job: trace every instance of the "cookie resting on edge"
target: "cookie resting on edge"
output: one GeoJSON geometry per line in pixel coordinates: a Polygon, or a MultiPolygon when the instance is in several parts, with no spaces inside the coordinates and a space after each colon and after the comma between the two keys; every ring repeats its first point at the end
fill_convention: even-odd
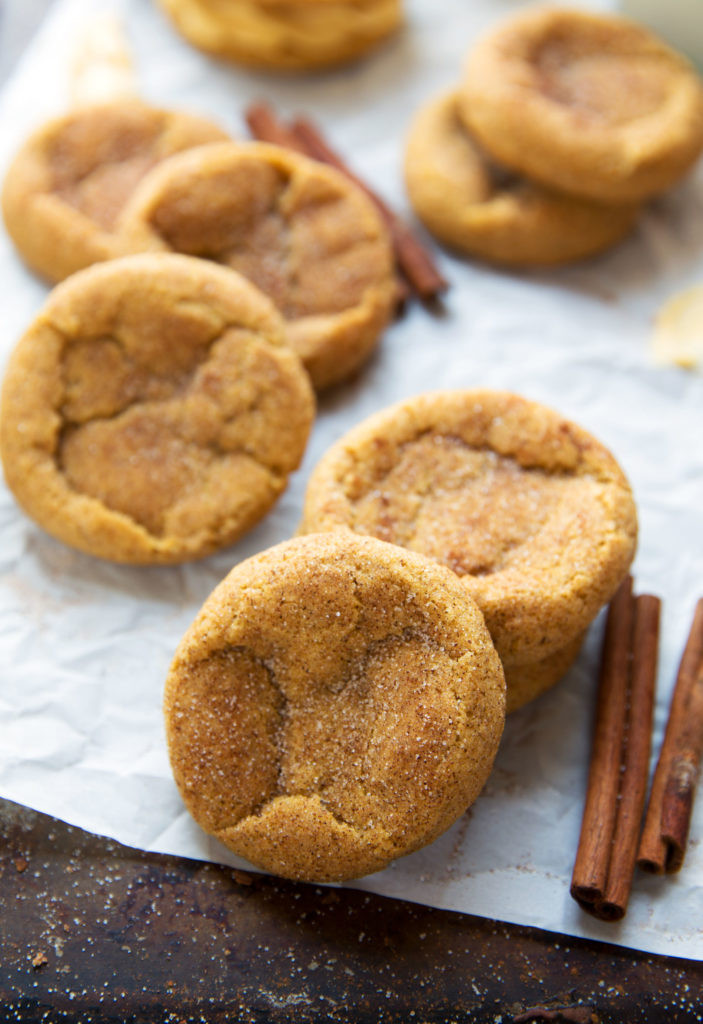
{"type": "Polygon", "coordinates": [[[372,872],[434,840],[476,799],[491,769],[504,724],[504,680],[501,666],[478,608],[452,573],[427,559],[391,545],[346,533],[302,537],[279,545],[238,565],[214,591],[179,646],[165,687],[166,736],[174,775],[187,807],[201,827],[260,868],[289,878],[312,881],[344,880],[372,872]]]}

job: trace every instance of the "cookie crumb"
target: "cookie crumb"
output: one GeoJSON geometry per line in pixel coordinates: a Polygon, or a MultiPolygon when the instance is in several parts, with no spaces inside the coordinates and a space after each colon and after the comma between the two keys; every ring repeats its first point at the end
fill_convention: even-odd
{"type": "Polygon", "coordinates": [[[246,886],[251,886],[253,883],[251,876],[242,871],[238,870],[233,870],[232,875],[234,881],[241,885],[246,886]]]}

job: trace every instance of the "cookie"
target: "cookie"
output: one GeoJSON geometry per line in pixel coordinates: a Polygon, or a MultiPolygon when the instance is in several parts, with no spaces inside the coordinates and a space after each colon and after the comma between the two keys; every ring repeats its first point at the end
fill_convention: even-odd
{"type": "Polygon", "coordinates": [[[160,4],[181,34],[193,45],[213,55],[255,67],[289,71],[306,71],[352,61],[378,46],[398,29],[402,21],[402,0],[240,0],[236,3],[223,4],[217,0],[160,0],[160,4]]]}
{"type": "Polygon", "coordinates": [[[213,592],[179,646],[165,687],[165,721],[172,771],[187,808],[202,828],[258,867],[289,878],[312,881],[344,880],[377,871],[393,860],[431,842],[474,802],[489,774],[504,724],[504,681],[500,663],[478,609],[452,572],[420,556],[347,531],[290,540],[237,565],[213,592]]]}
{"type": "Polygon", "coordinates": [[[238,274],[202,261],[174,255],[146,255],[109,261],[84,270],[57,287],[12,354],[3,385],[0,419],[0,446],[6,481],[24,510],[49,533],[81,551],[116,561],[141,564],[172,563],[200,557],[235,541],[272,507],[302,456],[313,418],[314,404],[307,374],[284,341],[281,321],[269,300],[238,274]]]}
{"type": "Polygon", "coordinates": [[[371,201],[340,173],[294,152],[263,143],[221,143],[175,156],[154,169],[142,182],[125,209],[120,228],[125,246],[133,250],[174,251],[210,259],[239,271],[270,296],[285,319],[288,342],[299,355],[318,390],[351,376],[369,357],[391,317],[397,296],[392,250],[387,231],[371,201]]]}
{"type": "Polygon", "coordinates": [[[639,202],[670,187],[692,166],[703,148],[703,84],[689,63],[642,26],[616,16],[540,6],[509,18],[477,43],[470,55],[460,93],[460,112],[469,129],[492,156],[506,166],[555,189],[613,204],[639,202]]]}
{"type": "Polygon", "coordinates": [[[185,149],[226,139],[228,135],[204,118],[153,108],[135,99],[123,99],[116,102],[81,108],[49,122],[32,135],[17,153],[6,175],[2,195],[2,208],[7,230],[28,266],[54,283],[96,262],[113,258],[122,252],[114,233],[115,224],[126,200],[145,173],[163,158],[185,149]]]}
{"type": "Polygon", "coordinates": [[[507,688],[506,713],[510,714],[532,701],[553,687],[564,677],[578,657],[586,635],[585,631],[544,658],[533,658],[512,660],[504,659],[503,666],[507,688]]]}
{"type": "Polygon", "coordinates": [[[455,90],[430,102],[416,114],[410,129],[405,156],[405,180],[412,207],[431,233],[444,243],[467,255],[501,265],[524,267],[563,264],[594,255],[620,241],[634,225],[639,209],[635,204],[610,206],[572,197],[542,187],[495,164],[473,138],[459,115],[459,95],[455,90]]]}
{"type": "Polygon", "coordinates": [[[507,392],[477,390],[438,392],[417,396],[372,416],[335,443],[314,469],[307,489],[301,533],[347,528],[422,553],[451,568],[481,609],[506,671],[511,708],[510,671],[555,656],[580,636],[626,574],[634,554],[636,539],[636,512],[629,484],[612,455],[584,430],[544,406],[507,392]]]}

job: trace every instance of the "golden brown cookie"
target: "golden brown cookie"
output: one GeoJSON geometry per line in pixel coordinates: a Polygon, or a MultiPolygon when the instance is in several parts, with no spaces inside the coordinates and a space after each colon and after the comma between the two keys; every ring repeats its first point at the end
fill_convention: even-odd
{"type": "Polygon", "coordinates": [[[312,881],[344,880],[381,869],[392,860],[431,842],[474,802],[491,769],[504,724],[504,675],[479,610],[452,573],[423,557],[373,539],[340,532],[287,541],[236,566],[211,595],[179,646],[165,687],[166,731],[174,776],[187,807],[200,826],[260,868],[291,878],[312,881]]]}
{"type": "Polygon", "coordinates": [[[550,409],[510,393],[479,390],[438,392],[417,396],[374,415],[348,433],[325,454],[311,476],[306,497],[301,533],[349,528],[427,555],[455,571],[483,612],[510,684],[510,667],[532,665],[575,643],[603,604],[609,600],[631,564],[636,542],[636,511],[628,483],[611,454],[588,433],[550,409]]]}
{"type": "Polygon", "coordinates": [[[320,390],[349,376],[369,357],[392,313],[397,296],[392,251],[387,231],[371,201],[339,172],[293,152],[263,143],[221,143],[179,155],[156,167],[143,181],[125,209],[121,225],[124,244],[133,250],[174,251],[211,259],[239,271],[271,297],[286,321],[287,338],[320,390]]]}
{"type": "Polygon", "coordinates": [[[238,274],[202,261],[166,254],[129,257],[90,267],[58,286],[11,356],[2,391],[0,443],[6,481],[24,510],[52,535],[80,550],[115,561],[141,564],[178,562],[203,556],[235,540],[269,511],[303,454],[315,409],[309,381],[297,357],[284,342],[282,324],[270,301],[238,274]]]}
{"type": "Polygon", "coordinates": [[[398,29],[402,21],[402,0],[239,0],[235,3],[223,3],[219,0],[159,0],[162,7],[185,38],[195,46],[219,57],[258,67],[292,71],[304,71],[349,62],[372,50],[398,29]]]}
{"type": "Polygon", "coordinates": [[[32,135],[16,155],[8,171],[2,192],[2,207],[7,230],[27,264],[50,281],[58,281],[91,264],[118,256],[121,251],[114,234],[115,223],[125,202],[142,176],[159,161],[181,150],[226,139],[228,135],[204,118],[153,108],[134,99],[123,99],[110,103],[81,108],[48,123],[32,135]]]}
{"type": "Polygon", "coordinates": [[[548,186],[599,201],[615,203],[640,201],[669,187],[691,167],[703,148],[703,84],[689,63],[642,26],[616,16],[540,6],[511,17],[478,42],[470,54],[461,91],[461,115],[476,138],[499,162],[548,186]]]}
{"type": "Polygon", "coordinates": [[[507,686],[506,713],[511,713],[534,699],[551,688],[564,677],[579,655],[585,636],[585,631],[562,647],[543,658],[531,659],[503,660],[503,667],[507,686]]]}
{"type": "Polygon", "coordinates": [[[608,206],[568,196],[540,186],[495,164],[472,137],[459,114],[457,91],[452,91],[430,102],[417,113],[410,128],[405,157],[405,179],[412,206],[429,231],[442,241],[465,254],[507,266],[535,266],[561,264],[591,256],[616,243],[632,228],[640,209],[634,205],[608,206]]]}

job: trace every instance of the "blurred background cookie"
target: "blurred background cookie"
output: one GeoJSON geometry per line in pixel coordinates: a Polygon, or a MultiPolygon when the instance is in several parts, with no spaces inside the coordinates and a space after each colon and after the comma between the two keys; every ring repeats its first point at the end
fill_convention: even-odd
{"type": "Polygon", "coordinates": [[[494,163],[471,135],[459,113],[459,94],[454,90],[430,102],[417,113],[411,125],[405,152],[405,181],[412,206],[429,231],[441,241],[467,255],[509,266],[533,266],[562,264],[594,255],[621,240],[635,223],[640,208],[634,204],[604,205],[550,190],[494,163]]]}
{"type": "Polygon", "coordinates": [[[219,0],[157,0],[184,37],[195,46],[214,55],[249,65],[277,70],[302,71],[349,62],[372,50],[398,29],[402,21],[402,0],[236,0],[224,3],[219,0]]]}
{"type": "Polygon", "coordinates": [[[309,481],[300,533],[346,528],[417,551],[453,569],[482,610],[505,670],[509,711],[539,694],[559,677],[576,654],[580,636],[626,574],[634,555],[637,529],[636,512],[630,486],[610,452],[584,430],[544,406],[509,393],[478,390],[438,392],[417,396],[377,413],[346,434],[320,460],[309,481]],[[513,671],[519,674],[513,691],[513,671]]]}
{"type": "Polygon", "coordinates": [[[392,860],[431,842],[475,801],[490,772],[503,728],[505,686],[501,666],[480,612],[454,574],[417,554],[345,531],[290,540],[239,564],[213,592],[178,648],[167,680],[164,705],[170,759],[175,778],[187,808],[202,828],[262,869],[290,878],[312,881],[344,880],[379,870],[392,860]]]}
{"type": "Polygon", "coordinates": [[[307,374],[284,340],[282,323],[270,301],[241,276],[210,263],[173,255],[145,255],[109,261],[84,270],[57,287],[11,355],[3,386],[0,422],[0,446],[6,482],[27,514],[58,539],[84,552],[123,563],[173,563],[200,557],[233,542],[270,509],[302,457],[315,410],[307,374]]]}
{"type": "Polygon", "coordinates": [[[675,183],[691,167],[703,148],[703,85],[690,63],[642,26],[616,16],[540,6],[512,16],[482,38],[470,52],[460,93],[460,112],[470,131],[497,161],[552,188],[608,203],[634,203],[658,193],[675,183]]]}
{"type": "Polygon", "coordinates": [[[240,272],[269,295],[285,319],[287,339],[302,360],[318,390],[350,376],[367,360],[394,311],[397,295],[392,248],[386,228],[368,197],[339,172],[282,147],[258,143],[227,143],[200,148],[165,161],[144,179],[126,206],[120,227],[123,245],[132,251],[172,251],[214,260],[240,272]]]}
{"type": "Polygon", "coordinates": [[[7,229],[25,263],[53,283],[98,261],[114,258],[122,253],[114,229],[125,202],[142,176],[160,160],[187,148],[230,138],[224,131],[203,117],[151,107],[139,99],[136,75],[121,22],[112,13],[98,12],[89,19],[76,41],[69,79],[72,110],[37,129],[20,149],[9,167],[3,186],[2,209],[7,229]]]}
{"type": "Polygon", "coordinates": [[[188,148],[229,138],[226,133],[206,119],[184,113],[153,108],[135,98],[121,98],[107,103],[81,107],[40,127],[20,149],[7,172],[2,193],[2,208],[7,230],[26,264],[53,283],[93,263],[113,258],[123,252],[114,231],[124,204],[146,172],[164,158],[188,148]]]}

